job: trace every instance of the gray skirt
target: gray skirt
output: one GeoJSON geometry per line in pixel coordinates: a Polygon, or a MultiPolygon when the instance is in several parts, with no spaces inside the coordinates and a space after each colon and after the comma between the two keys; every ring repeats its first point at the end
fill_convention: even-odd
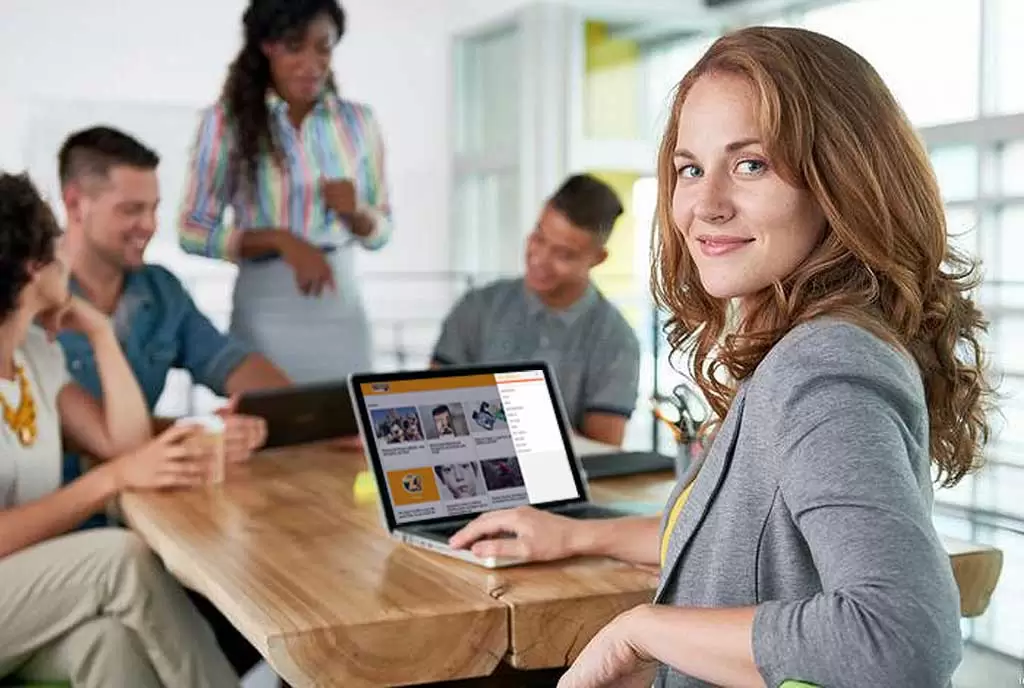
{"type": "Polygon", "coordinates": [[[363,302],[353,271],[352,246],[340,247],[326,256],[333,269],[336,291],[325,290],[320,296],[306,296],[298,290],[292,269],[284,260],[276,259],[256,262],[242,261],[233,295],[233,309],[230,327],[231,334],[256,349],[276,364],[296,383],[322,382],[345,379],[350,373],[370,371],[372,366],[370,328],[363,302]]]}

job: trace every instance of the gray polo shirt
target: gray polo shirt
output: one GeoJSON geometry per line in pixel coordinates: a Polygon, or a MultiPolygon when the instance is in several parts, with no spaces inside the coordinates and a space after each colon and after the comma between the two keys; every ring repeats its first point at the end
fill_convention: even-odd
{"type": "Polygon", "coordinates": [[[636,406],[639,370],[639,343],[633,330],[618,310],[593,286],[571,307],[558,311],[549,308],[519,279],[499,281],[465,295],[447,317],[433,354],[434,363],[442,365],[496,363],[536,360],[547,361],[555,374],[572,426],[580,430],[586,412],[613,413],[629,418],[636,406]]]}

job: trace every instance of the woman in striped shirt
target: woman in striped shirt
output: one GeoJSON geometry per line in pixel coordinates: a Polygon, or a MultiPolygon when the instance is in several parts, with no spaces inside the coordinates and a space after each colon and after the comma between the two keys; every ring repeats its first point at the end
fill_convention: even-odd
{"type": "Polygon", "coordinates": [[[193,153],[180,218],[180,244],[189,253],[238,263],[239,271],[233,299],[232,334],[262,351],[297,383],[336,379],[371,367],[369,326],[353,265],[357,247],[376,251],[388,241],[391,229],[381,132],[369,107],[340,98],[330,72],[331,52],[344,33],[345,15],[336,0],[252,0],[243,17],[244,44],[229,72],[220,100],[203,113],[193,153]]]}

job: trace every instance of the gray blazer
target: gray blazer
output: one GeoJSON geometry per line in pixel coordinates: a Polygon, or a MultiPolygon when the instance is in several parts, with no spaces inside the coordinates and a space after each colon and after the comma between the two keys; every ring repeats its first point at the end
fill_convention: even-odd
{"type": "MultiPolygon", "coordinates": [[[[692,607],[756,606],[752,645],[757,666],[769,688],[792,678],[831,688],[877,686],[936,688],[948,686],[961,655],[958,593],[947,556],[932,525],[928,417],[922,380],[912,359],[860,327],[833,319],[821,319],[795,328],[780,341],[741,386],[717,436],[696,473],[693,490],[672,531],[656,603],[692,607]]],[[[703,686],[707,684],[662,666],[656,685],[666,687],[703,686]]],[[[669,503],[669,507],[688,480],[684,477],[669,503]]]]}

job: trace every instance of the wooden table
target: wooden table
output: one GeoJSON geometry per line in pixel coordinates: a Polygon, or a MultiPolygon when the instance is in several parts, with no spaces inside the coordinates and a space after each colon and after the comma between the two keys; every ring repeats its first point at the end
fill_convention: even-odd
{"type": "MultiPolygon", "coordinates": [[[[650,600],[657,584],[657,572],[604,559],[582,559],[492,571],[437,554],[403,546],[386,537],[376,502],[356,503],[352,489],[356,474],[366,466],[363,456],[314,446],[264,453],[224,486],[191,492],[125,495],[121,505],[126,518],[182,581],[208,597],[257,648],[280,675],[295,686],[358,686],[405,685],[490,675],[504,658],[515,669],[537,669],[567,666],[601,627],[625,609],[650,600]]],[[[965,603],[986,605],[993,586],[991,557],[970,543],[946,542],[965,603]],[[979,581],[961,579],[983,571],[979,581]]],[[[649,475],[593,482],[591,489],[596,502],[628,501],[663,505],[671,488],[671,476],[649,475]]]]}
{"type": "Polygon", "coordinates": [[[208,597],[263,655],[278,674],[295,686],[362,686],[401,685],[491,674],[508,650],[508,607],[482,590],[471,588],[422,554],[388,539],[376,519],[375,505],[356,506],[353,499],[352,480],[365,463],[361,456],[310,448],[276,453],[253,461],[243,474],[223,486],[190,492],[124,495],[121,507],[127,521],[164,560],[168,568],[186,584],[208,597]]]}

